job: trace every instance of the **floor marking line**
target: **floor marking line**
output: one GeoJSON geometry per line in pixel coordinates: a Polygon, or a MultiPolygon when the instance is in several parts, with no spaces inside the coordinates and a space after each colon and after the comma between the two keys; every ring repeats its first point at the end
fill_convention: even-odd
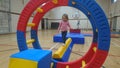
{"type": "Polygon", "coordinates": [[[53,50],[59,43],[56,43],[56,44],[52,46],[49,50],[53,50]]]}

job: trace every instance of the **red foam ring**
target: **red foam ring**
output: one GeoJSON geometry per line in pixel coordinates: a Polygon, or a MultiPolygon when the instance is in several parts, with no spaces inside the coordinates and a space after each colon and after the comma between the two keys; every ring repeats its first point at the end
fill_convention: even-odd
{"type": "Polygon", "coordinates": [[[35,27],[32,27],[32,30],[38,30],[38,27],[40,23],[40,20],[43,18],[44,14],[45,14],[50,10],[56,7],[61,6],[67,6],[68,4],[68,0],[58,0],[58,4],[54,4],[52,1],[52,0],[48,2],[43,6],[40,8],[43,9],[44,12],[42,13],[37,12],[35,16],[34,15],[33,23],[37,24],[36,25],[35,27]]]}
{"type": "Polygon", "coordinates": [[[43,14],[41,14],[37,13],[34,18],[32,22],[35,23],[35,27],[32,27],[32,30],[36,30],[37,32],[39,24],[39,23],[43,16],[43,14]]]}
{"type": "Polygon", "coordinates": [[[89,51],[84,55],[86,56],[84,56],[78,60],[71,62],[65,62],[61,63],[63,62],[58,62],[57,67],[58,68],[66,68],[67,65],[69,65],[69,68],[78,68],[82,67],[82,63],[81,63],[83,59],[86,63],[89,63],[91,59],[92,59],[95,54],[94,50],[93,52],[93,47],[97,46],[97,43],[92,43],[90,48],[89,51]]]}
{"type": "Polygon", "coordinates": [[[55,68],[66,68],[67,64],[69,67],[70,68],[80,68],[81,66],[81,62],[83,62],[78,60],[74,62],[59,62],[57,63],[57,67],[55,68]]]}
{"type": "Polygon", "coordinates": [[[26,12],[27,11],[23,10],[23,14],[21,14],[20,18],[19,18],[17,30],[24,32],[25,32],[27,23],[29,17],[27,15],[28,15],[31,16],[27,13],[26,15],[26,12]]]}
{"type": "Polygon", "coordinates": [[[64,6],[68,6],[68,0],[58,0],[59,5],[64,6]]]}
{"type": "Polygon", "coordinates": [[[36,27],[32,27],[33,30],[38,30],[38,27],[41,19],[43,18],[44,14],[45,14],[50,10],[55,7],[56,7],[50,0],[48,3],[47,1],[47,4],[46,4],[40,8],[43,9],[43,13],[41,13],[37,12],[35,16],[34,15],[33,23],[37,24],[34,26],[36,27]]]}
{"type": "Polygon", "coordinates": [[[26,27],[29,19],[34,10],[41,4],[48,1],[49,0],[30,0],[28,4],[26,5],[21,14],[18,22],[17,30],[24,32],[26,31],[26,27]]]}
{"type": "Polygon", "coordinates": [[[20,31],[21,31],[25,32],[26,30],[26,28],[27,22],[32,12],[32,10],[28,7],[32,7],[31,3],[30,5],[29,3],[24,10],[23,10],[18,22],[18,28],[16,28],[20,31]]]}
{"type": "Polygon", "coordinates": [[[88,63],[89,62],[95,53],[93,50],[93,47],[97,47],[97,43],[94,43],[94,41],[91,45],[90,49],[88,51],[85,55],[84,57],[83,55],[83,60],[87,61],[85,62],[88,63]]]}
{"type": "Polygon", "coordinates": [[[57,65],[57,67],[55,68],[66,68],[66,67],[68,64],[69,68],[80,68],[80,64],[82,63],[73,63],[69,62],[69,64],[66,62],[64,62],[64,65],[62,62],[58,62],[57,65]]]}
{"type": "Polygon", "coordinates": [[[89,62],[85,68],[100,68],[105,61],[106,57],[107,57],[108,53],[107,51],[99,50],[97,50],[97,52],[93,57],[90,62],[89,62]]]}

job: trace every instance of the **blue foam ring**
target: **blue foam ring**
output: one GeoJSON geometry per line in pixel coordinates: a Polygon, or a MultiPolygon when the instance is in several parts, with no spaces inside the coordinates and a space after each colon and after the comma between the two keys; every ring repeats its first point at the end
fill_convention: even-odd
{"type": "Polygon", "coordinates": [[[93,0],[75,0],[73,1],[77,3],[74,5],[72,3],[73,0],[69,0],[69,4],[68,5],[72,7],[76,8],[80,10],[87,16],[91,23],[93,30],[94,35],[93,40],[93,42],[98,42],[98,49],[108,51],[110,47],[110,31],[108,21],[105,14],[98,4],[93,0]],[[97,34],[96,29],[98,29],[98,33],[97,34]],[[91,15],[88,15],[88,11],[90,14],[91,15]]]}
{"type": "Polygon", "coordinates": [[[36,40],[35,41],[35,42],[32,43],[34,48],[37,49],[42,49],[39,42],[37,34],[37,31],[35,30],[31,30],[31,38],[36,40]]]}
{"type": "Polygon", "coordinates": [[[93,31],[93,42],[97,42],[97,40],[96,40],[98,37],[96,30],[97,28],[94,18],[92,17],[90,11],[86,8],[85,7],[81,1],[79,0],[73,0],[77,3],[74,5],[72,4],[72,0],[69,0],[69,6],[73,7],[83,12],[88,18],[90,20],[93,31]],[[90,15],[87,14],[90,13],[90,15]]]}
{"type": "Polygon", "coordinates": [[[25,33],[21,31],[17,31],[17,37],[18,47],[20,51],[23,51],[28,49],[26,42],[26,40],[25,33]]]}

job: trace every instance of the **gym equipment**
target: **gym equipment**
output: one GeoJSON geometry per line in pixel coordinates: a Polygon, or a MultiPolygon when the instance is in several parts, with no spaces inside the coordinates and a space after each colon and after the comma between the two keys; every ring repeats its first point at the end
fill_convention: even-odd
{"type": "MultiPolygon", "coordinates": [[[[71,38],[74,44],[84,44],[85,42],[85,38],[83,34],[77,33],[67,33],[67,37],[66,35],[67,38],[71,38]]],[[[56,42],[63,42],[62,37],[62,35],[61,34],[57,34],[53,36],[53,41],[56,42]]]]}
{"type": "MultiPolygon", "coordinates": [[[[44,53],[44,49],[43,51],[39,43],[37,34],[38,26],[40,21],[44,15],[45,14],[50,10],[56,7],[63,6],[69,6],[80,10],[87,16],[91,23],[93,30],[93,40],[90,48],[88,52],[81,58],[75,61],[71,62],[60,62],[53,60],[55,68],[81,68],[79,67],[86,68],[100,68],[104,62],[108,54],[109,49],[110,45],[110,31],[108,21],[105,15],[105,14],[101,8],[96,2],[95,0],[30,0],[23,10],[20,17],[18,22],[17,33],[17,40],[19,49],[23,54],[24,55],[28,57],[27,53],[24,54],[24,50],[25,52],[29,50],[27,46],[25,32],[26,34],[26,29],[28,21],[33,12],[36,10],[36,16],[35,14],[33,21],[31,22],[35,24],[35,25],[31,27],[31,39],[34,39],[34,42],[32,42],[34,50],[30,51],[30,53],[34,52],[33,54],[35,53],[37,54],[41,53],[41,49],[43,52],[43,55],[44,53]],[[39,50],[36,52],[33,51],[39,50]]],[[[32,61],[30,62],[31,68],[33,65],[33,68],[49,68],[49,67],[51,63],[50,62],[46,63],[52,59],[49,59],[51,54],[48,50],[48,53],[46,54],[45,55],[48,55],[45,59],[41,60],[39,59],[40,65],[45,64],[48,67],[46,67],[43,65],[43,67],[36,66],[34,61],[32,65],[32,61]],[[41,62],[43,61],[44,63],[41,62]],[[47,58],[47,61],[46,60],[47,58]]],[[[29,68],[27,64],[27,63],[24,64],[26,65],[21,65],[21,62],[27,62],[27,61],[18,60],[21,58],[17,59],[15,59],[15,61],[19,61],[18,62],[18,66],[15,67],[15,68],[19,68],[18,67],[19,66],[21,66],[20,68],[24,68],[23,66],[26,66],[26,68],[29,68]],[[20,61],[20,64],[19,62],[20,61]]],[[[10,62],[10,67],[8,68],[14,68],[14,67],[14,63],[12,61],[12,56],[10,62]]],[[[34,55],[31,57],[35,59],[34,56],[34,55]]],[[[43,59],[45,57],[43,56],[42,56],[43,59]]],[[[41,56],[37,56],[40,58],[41,56]]],[[[21,54],[20,52],[19,54],[21,54]]],[[[37,61],[36,63],[38,63],[37,61]]]]}

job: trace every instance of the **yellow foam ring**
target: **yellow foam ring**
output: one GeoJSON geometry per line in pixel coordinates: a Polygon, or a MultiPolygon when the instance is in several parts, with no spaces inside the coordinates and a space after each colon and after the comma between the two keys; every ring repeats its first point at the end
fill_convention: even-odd
{"type": "Polygon", "coordinates": [[[97,47],[93,47],[93,51],[96,52],[97,51],[97,47]]]}
{"type": "Polygon", "coordinates": [[[9,67],[10,68],[37,68],[38,63],[34,61],[27,60],[16,58],[10,58],[9,67]]]}
{"type": "Polygon", "coordinates": [[[28,23],[27,26],[32,27],[36,26],[35,25],[35,23],[28,23]]]}
{"type": "Polygon", "coordinates": [[[43,9],[41,8],[37,8],[37,12],[38,12],[42,13],[43,11],[43,9]]]}
{"type": "Polygon", "coordinates": [[[58,59],[62,58],[69,46],[72,40],[71,38],[70,38],[66,40],[65,46],[63,46],[59,47],[57,51],[54,53],[52,57],[55,58],[60,58],[58,59]]]}
{"type": "Polygon", "coordinates": [[[26,40],[28,41],[25,43],[30,44],[36,41],[33,39],[29,39],[31,40],[26,40]]]}
{"type": "Polygon", "coordinates": [[[51,1],[55,4],[58,4],[58,0],[53,0],[51,1]]]}
{"type": "Polygon", "coordinates": [[[75,5],[77,3],[73,1],[72,0],[72,4],[75,5]]]}
{"type": "Polygon", "coordinates": [[[66,68],[69,68],[69,65],[67,65],[66,68]]]}
{"type": "Polygon", "coordinates": [[[83,59],[82,64],[82,68],[84,68],[86,64],[86,63],[83,59]]]}

